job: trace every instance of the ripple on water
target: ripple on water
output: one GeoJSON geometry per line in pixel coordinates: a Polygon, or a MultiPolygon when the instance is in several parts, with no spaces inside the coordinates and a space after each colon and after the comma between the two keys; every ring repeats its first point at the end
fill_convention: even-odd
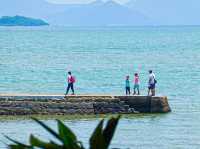
{"type": "MultiPolygon", "coordinates": [[[[169,148],[194,149],[199,148],[200,130],[199,120],[200,108],[199,99],[200,95],[199,76],[200,68],[199,61],[200,55],[199,46],[200,27],[145,27],[93,28],[61,28],[48,27],[46,28],[0,28],[0,83],[0,93],[64,93],[65,89],[66,73],[69,69],[73,71],[77,79],[76,88],[78,93],[111,93],[124,94],[124,76],[129,74],[133,80],[133,75],[136,71],[140,73],[141,87],[142,94],[146,94],[147,90],[146,87],[148,76],[147,70],[154,69],[158,81],[157,88],[158,95],[167,95],[172,109],[171,114],[161,115],[151,115],[131,117],[125,118],[121,120],[115,137],[112,146],[126,148],[150,148],[154,149],[161,148],[169,148]]],[[[51,137],[37,125],[31,121],[27,120],[19,121],[15,120],[13,121],[0,121],[0,132],[18,139],[26,141],[28,136],[31,132],[45,138],[51,137]]],[[[89,136],[97,123],[97,119],[89,119],[85,121],[81,120],[64,121],[78,134],[85,144],[87,144],[89,136]]],[[[56,128],[54,121],[45,121],[51,126],[56,128]]],[[[7,140],[1,135],[0,140],[7,143],[7,140]]],[[[0,142],[0,148],[6,146],[0,142]]]]}

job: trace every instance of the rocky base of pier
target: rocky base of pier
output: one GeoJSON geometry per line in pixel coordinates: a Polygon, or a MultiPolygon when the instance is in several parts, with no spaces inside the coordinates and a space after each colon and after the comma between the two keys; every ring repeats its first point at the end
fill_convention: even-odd
{"type": "Polygon", "coordinates": [[[36,114],[43,115],[56,115],[79,114],[119,114],[142,113],[166,113],[171,111],[170,107],[168,103],[167,97],[161,97],[139,96],[67,96],[65,99],[64,96],[47,96],[49,95],[44,96],[40,95],[41,96],[32,96],[0,96],[0,115],[38,115],[36,114]]]}

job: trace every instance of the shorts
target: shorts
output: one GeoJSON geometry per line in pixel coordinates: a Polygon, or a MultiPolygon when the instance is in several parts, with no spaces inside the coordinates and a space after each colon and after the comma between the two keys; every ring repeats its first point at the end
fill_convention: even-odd
{"type": "Polygon", "coordinates": [[[155,84],[150,84],[148,87],[148,89],[155,89],[155,84]]]}
{"type": "Polygon", "coordinates": [[[139,84],[135,84],[134,87],[134,91],[135,89],[139,90],[139,84]]]}

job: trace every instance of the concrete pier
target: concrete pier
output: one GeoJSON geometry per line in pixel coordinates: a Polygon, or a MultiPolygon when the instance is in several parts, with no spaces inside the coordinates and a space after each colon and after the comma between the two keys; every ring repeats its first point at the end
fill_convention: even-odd
{"type": "Polygon", "coordinates": [[[69,96],[65,97],[62,95],[0,95],[0,115],[34,115],[38,114],[47,115],[52,115],[52,114],[56,115],[79,114],[119,114],[142,113],[166,113],[171,111],[168,101],[167,97],[163,96],[164,97],[139,96],[130,96],[96,95],[81,95],[69,96]]]}

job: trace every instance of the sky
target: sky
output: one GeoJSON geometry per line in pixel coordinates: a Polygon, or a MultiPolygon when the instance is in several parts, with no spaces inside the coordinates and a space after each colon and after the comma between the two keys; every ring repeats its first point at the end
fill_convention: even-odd
{"type": "MultiPolygon", "coordinates": [[[[90,3],[95,1],[97,0],[46,0],[53,3],[57,3],[72,4],[85,4],[90,3]]],[[[112,0],[121,4],[124,4],[130,1],[131,0],[112,0]]],[[[101,0],[105,2],[109,0],[101,0]]]]}
{"type": "MultiPolygon", "coordinates": [[[[137,12],[143,15],[154,24],[159,25],[200,25],[200,0],[111,0],[126,5],[126,8],[132,10],[133,12],[137,12]]],[[[66,17],[73,19],[74,16],[68,16],[67,10],[69,9],[72,10],[71,7],[72,5],[49,5],[49,3],[45,3],[44,0],[5,0],[0,0],[0,16],[10,15],[12,16],[17,15],[21,15],[29,17],[41,18],[44,19],[48,18],[53,17],[60,19],[65,20],[66,17]],[[40,5],[42,6],[39,9],[38,6],[40,5]]],[[[73,11],[77,18],[84,16],[82,14],[91,14],[90,17],[95,13],[101,16],[101,18],[106,18],[107,14],[115,14],[118,18],[122,20],[128,18],[129,14],[122,15],[120,6],[116,9],[111,9],[105,11],[108,7],[103,8],[96,10],[92,9],[93,5],[86,7],[81,7],[77,9],[73,6],[73,11]],[[119,13],[113,11],[115,10],[119,13]]],[[[96,1],[94,0],[45,0],[52,3],[73,4],[87,4],[96,1]]],[[[106,2],[108,0],[96,0],[106,2]]],[[[76,20],[79,21],[79,19],[76,20]]],[[[134,21],[137,22],[137,20],[134,21]]]]}

